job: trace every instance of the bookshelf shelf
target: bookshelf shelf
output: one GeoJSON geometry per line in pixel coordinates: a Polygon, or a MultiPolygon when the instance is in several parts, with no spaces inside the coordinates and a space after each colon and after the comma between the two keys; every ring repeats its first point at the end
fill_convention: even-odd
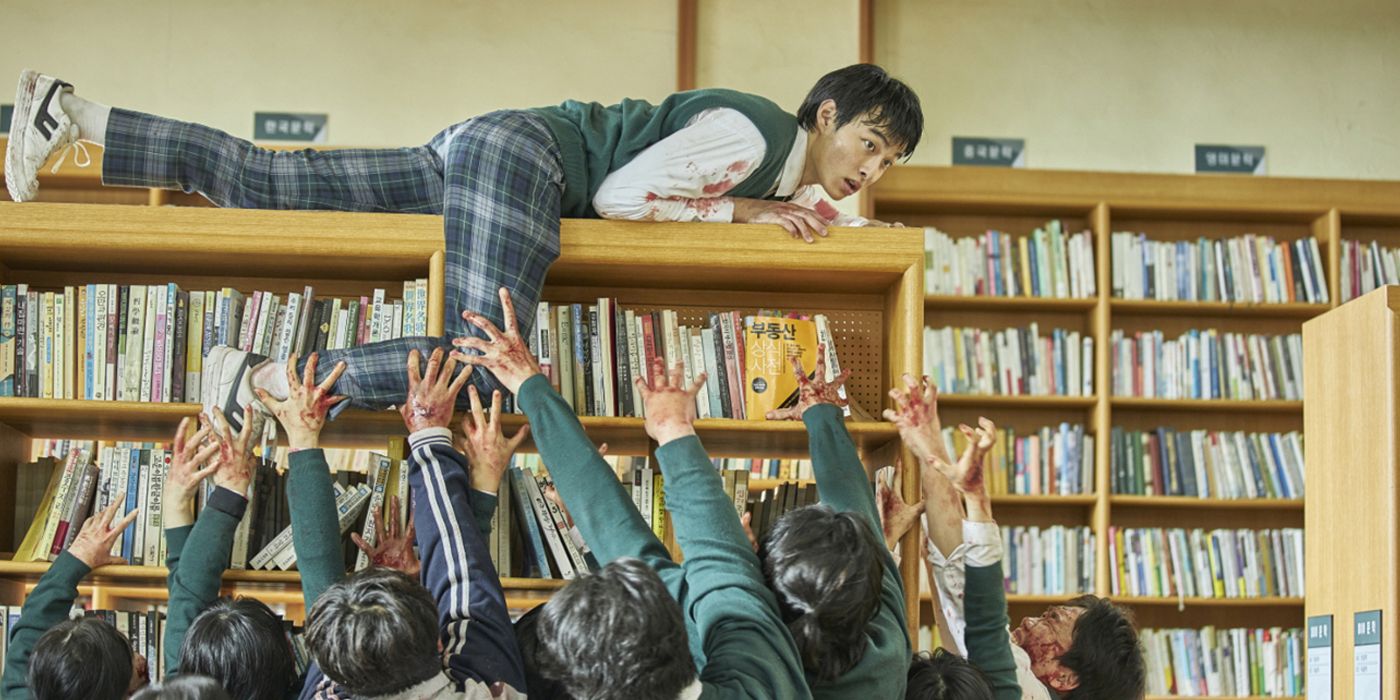
{"type": "Polygon", "coordinates": [[[925,299],[925,309],[933,310],[971,311],[975,310],[1019,313],[1031,311],[1056,312],[1082,312],[1092,310],[1097,304],[1097,298],[1076,298],[1072,299],[1028,297],[974,296],[928,295],[925,299]]]}
{"type": "Polygon", "coordinates": [[[1113,495],[1109,501],[1114,507],[1147,509],[1168,508],[1195,508],[1213,510],[1251,510],[1302,511],[1305,502],[1301,499],[1223,499],[1174,496],[1155,496],[1113,495]]]}
{"type": "Polygon", "coordinates": [[[1098,501],[1098,496],[1091,494],[1057,495],[1051,494],[1030,495],[1018,494],[1005,494],[991,496],[993,506],[1036,506],[1059,507],[1083,507],[1095,505],[1098,501]]]}
{"type": "Polygon", "coordinates": [[[940,394],[938,398],[940,407],[959,407],[1017,409],[1091,409],[1098,403],[1098,399],[1094,397],[1061,396],[1009,395],[947,394],[940,394]]]}
{"type": "Polygon", "coordinates": [[[1165,606],[1174,607],[1181,605],[1188,607],[1218,607],[1222,608],[1241,607],[1294,607],[1301,608],[1304,604],[1304,597],[1212,598],[1189,598],[1139,597],[1124,596],[1112,598],[1115,602],[1127,605],[1146,606],[1165,606]]]}
{"type": "Polygon", "coordinates": [[[1303,401],[1271,400],[1242,400],[1220,399],[1203,400],[1195,399],[1164,399],[1114,396],[1110,400],[1113,408],[1127,411],[1224,412],[1301,414],[1303,410],[1303,401]]]}
{"type": "Polygon", "coordinates": [[[1198,700],[1306,700],[1302,697],[1266,696],[1193,696],[1171,695],[1148,695],[1145,700],[1177,700],[1184,697],[1192,697],[1198,700]]]}
{"type": "Polygon", "coordinates": [[[1323,313],[1331,307],[1325,304],[1295,303],[1253,304],[1222,302],[1134,300],[1114,299],[1109,303],[1112,313],[1127,316],[1225,316],[1247,318],[1288,318],[1307,319],[1323,313]]]}

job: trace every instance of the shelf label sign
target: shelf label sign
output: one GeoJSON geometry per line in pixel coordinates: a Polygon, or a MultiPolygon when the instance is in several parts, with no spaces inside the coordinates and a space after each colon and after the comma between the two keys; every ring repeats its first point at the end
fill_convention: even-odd
{"type": "Polygon", "coordinates": [[[1265,175],[1266,148],[1262,146],[1248,146],[1196,144],[1195,149],[1195,169],[1197,173],[1227,173],[1265,175]]]}
{"type": "Polygon", "coordinates": [[[1353,698],[1357,700],[1382,700],[1382,646],[1381,642],[1382,624],[1382,614],[1380,610],[1354,613],[1354,675],[1353,698]]]}
{"type": "Polygon", "coordinates": [[[1333,700],[1333,638],[1332,629],[1333,619],[1331,615],[1322,615],[1308,618],[1307,625],[1307,668],[1306,685],[1310,700],[1333,700]]]}
{"type": "Polygon", "coordinates": [[[0,134],[5,134],[9,133],[14,110],[14,104],[0,104],[0,134]]]}
{"type": "Polygon", "coordinates": [[[952,144],[952,164],[957,165],[966,165],[1000,167],[1025,168],[1025,140],[1013,138],[987,138],[954,136],[952,144]]]}
{"type": "Polygon", "coordinates": [[[315,113],[254,112],[254,141],[282,141],[316,143],[327,143],[328,114],[315,113]]]}

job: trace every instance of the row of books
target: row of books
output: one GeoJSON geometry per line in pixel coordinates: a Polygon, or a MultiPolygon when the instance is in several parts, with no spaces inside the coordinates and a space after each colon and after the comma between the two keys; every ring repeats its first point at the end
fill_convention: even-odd
{"type": "Polygon", "coordinates": [[[1342,240],[1341,245],[1340,278],[1340,293],[1343,302],[1359,297],[1381,286],[1400,284],[1400,248],[1392,248],[1380,245],[1377,241],[1371,241],[1369,244],[1354,240],[1342,240]]]}
{"type": "Polygon", "coordinates": [[[1305,697],[1306,637],[1300,628],[1219,628],[1208,626],[1200,629],[1142,629],[1139,634],[1147,666],[1147,693],[1151,695],[1173,695],[1187,697],[1305,697]]]}
{"type": "Polygon", "coordinates": [[[1036,322],[1027,327],[996,330],[954,327],[924,328],[924,370],[937,384],[943,393],[964,394],[1091,396],[1094,392],[1093,338],[1078,332],[1055,328],[1043,336],[1036,322]]]}
{"type": "MultiPolygon", "coordinates": [[[[163,639],[166,627],[167,605],[151,605],[140,611],[129,610],[85,609],[75,606],[70,617],[91,617],[100,619],[111,625],[131,644],[133,651],[146,659],[149,676],[153,679],[165,678],[167,668],[163,639]]],[[[311,658],[304,638],[303,629],[284,619],[283,626],[293,653],[298,675],[304,673],[310,664],[311,658]]],[[[4,658],[8,650],[8,641],[20,618],[22,605],[0,605],[0,658],[4,658]]]]}
{"type": "MultiPolygon", "coordinates": [[[[1027,434],[1020,434],[1012,427],[998,427],[996,443],[983,462],[987,490],[990,495],[1055,495],[1089,494],[1094,492],[1094,436],[1086,433],[1083,425],[1063,422],[1056,426],[1047,426],[1027,434]]],[[[953,427],[944,427],[943,438],[950,455],[959,457],[967,445],[967,438],[953,427]]]]}
{"type": "Polygon", "coordinates": [[[151,285],[89,284],[42,292],[23,284],[0,286],[0,396],[156,402],[199,402],[202,359],[214,345],[228,345],[285,361],[290,354],[345,348],[403,336],[427,335],[427,279],[404,282],[402,299],[389,299],[382,288],[359,298],[316,299],[312,286],[283,296],[258,290],[247,296],[235,289],[185,291],[174,283],[151,285]]]}
{"type": "Polygon", "coordinates": [[[1257,530],[1241,529],[1122,528],[1110,526],[1110,556],[1114,565],[1111,580],[1112,595],[1196,598],[1300,597],[1304,595],[1303,530],[1294,528],[1257,530]]]}
{"type": "Polygon", "coordinates": [[[1299,499],[1305,495],[1302,435],[1296,431],[1284,433],[1248,433],[1241,431],[1175,430],[1161,426],[1154,431],[1135,431],[1113,428],[1111,434],[1112,492],[1116,494],[1180,496],[1231,499],[1274,498],[1299,499]]]}
{"type": "Polygon", "coordinates": [[[801,480],[805,481],[814,479],[811,461],[807,459],[787,458],[712,458],[712,462],[719,471],[741,471],[748,472],[751,478],[794,480],[801,480]]]}
{"type": "Polygon", "coordinates": [[[530,346],[551,382],[578,415],[643,417],[643,401],[634,379],[649,377],[655,358],[661,358],[668,369],[682,363],[687,385],[703,372],[709,377],[696,399],[698,417],[762,420],[767,410],[795,403],[797,386],[787,357],[802,357],[804,367],[814,367],[818,343],[827,345],[828,379],[840,372],[840,365],[831,321],[821,313],[807,318],[766,310],[750,316],[738,311],[715,312],[693,324],[682,321],[681,312],[670,309],[647,311],[622,308],[615,299],[599,298],[595,304],[539,304],[530,346]]]}
{"type": "Polygon", "coordinates": [[[1291,241],[1276,241],[1273,237],[1251,234],[1225,239],[1198,238],[1194,241],[1153,241],[1141,233],[1114,232],[1111,241],[1112,267],[1112,293],[1115,298],[1168,301],[1219,301],[1245,303],[1328,303],[1329,294],[1317,240],[1310,236],[1291,241]]]}
{"type": "Polygon", "coordinates": [[[1095,559],[1095,535],[1090,527],[1082,526],[1055,526],[1046,527],[1002,526],[1004,583],[1006,593],[1013,595],[1069,595],[1094,591],[1095,559]]]}
{"type": "Polygon", "coordinates": [[[1198,330],[1193,329],[1172,340],[1160,331],[1128,333],[1118,329],[1111,333],[1114,396],[1178,399],[1303,400],[1302,334],[1275,335],[1222,333],[1215,329],[1198,330]]]}
{"type": "Polygon", "coordinates": [[[979,236],[955,239],[933,227],[926,227],[924,233],[926,294],[934,295],[1073,298],[1091,298],[1097,295],[1093,237],[1089,230],[1073,233],[1066,232],[1061,221],[1051,220],[1030,234],[1022,236],[991,230],[979,236]]]}

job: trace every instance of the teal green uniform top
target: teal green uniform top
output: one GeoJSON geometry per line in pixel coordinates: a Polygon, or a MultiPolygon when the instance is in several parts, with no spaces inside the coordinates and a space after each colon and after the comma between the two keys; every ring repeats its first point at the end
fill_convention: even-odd
{"type": "Polygon", "coordinates": [[[25,600],[18,621],[9,631],[10,637],[4,662],[3,681],[0,685],[0,696],[5,700],[26,700],[32,696],[26,683],[30,658],[39,639],[53,627],[67,620],[77,593],[77,585],[92,569],[66,550],[61,553],[25,600]]]}
{"type": "MultiPolygon", "coordinates": [[[[903,699],[906,691],[908,665],[912,657],[912,645],[907,630],[903,583],[897,566],[888,552],[880,546],[883,574],[879,606],[875,615],[866,625],[864,653],[857,665],[832,682],[818,682],[811,672],[807,674],[814,698],[856,698],[903,699]]],[[[821,404],[807,409],[802,416],[808,431],[810,456],[821,502],[840,512],[850,512],[860,516],[880,539],[882,531],[872,485],[844,423],[842,410],[835,405],[821,404]]]]}
{"type": "Polygon", "coordinates": [[[1020,700],[1022,692],[1019,682],[1008,629],[1009,622],[1003,585],[1003,571],[1000,562],[989,566],[966,566],[964,609],[966,627],[964,637],[969,661],[981,670],[997,700],[1020,700]]]}
{"type": "Polygon", "coordinates": [[[766,98],[726,89],[703,89],[676,93],[653,105],[645,101],[628,99],[613,105],[568,101],[556,106],[526,110],[543,118],[560,148],[565,180],[561,216],[597,218],[591,202],[607,175],[625,165],[645,149],[685,127],[692,118],[710,108],[729,108],[740,112],[756,126],[766,143],[764,159],[753,172],[724,196],[764,199],[773,191],[797,136],[798,119],[766,98]]]}

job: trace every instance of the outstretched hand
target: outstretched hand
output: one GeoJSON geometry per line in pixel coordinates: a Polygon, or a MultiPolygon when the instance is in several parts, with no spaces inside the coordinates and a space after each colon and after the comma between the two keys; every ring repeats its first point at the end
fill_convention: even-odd
{"type": "Polygon", "coordinates": [[[925,375],[917,382],[907,373],[902,376],[908,388],[892,389],[889,393],[899,410],[887,409],[883,412],[884,417],[898,427],[904,445],[926,465],[936,458],[948,463],[952,461],[943,440],[942,429],[937,410],[938,389],[936,385],[925,375]]]}
{"type": "Polygon", "coordinates": [[[931,466],[948,478],[959,492],[967,496],[985,496],[984,465],[985,456],[996,442],[996,425],[990,420],[984,417],[978,420],[980,426],[975,429],[964,424],[958,427],[968,441],[968,445],[956,464],[951,464],[945,460],[936,457],[931,462],[931,466]]]}
{"type": "Polygon", "coordinates": [[[505,332],[498,328],[490,319],[469,310],[462,312],[462,318],[483,331],[487,336],[485,340],[470,336],[452,339],[455,347],[476,350],[480,355],[472,355],[456,351],[451,354],[453,358],[466,364],[488,370],[512,393],[517,393],[521,385],[529,378],[540,373],[538,362],[529,349],[528,344],[519,332],[516,314],[509,290],[503,286],[499,291],[506,327],[505,332]]]}
{"type": "Polygon", "coordinates": [[[340,361],[326,379],[319,384],[315,382],[318,355],[314,352],[308,357],[301,379],[296,376],[297,354],[293,353],[286,362],[287,370],[288,398],[279,401],[262,389],[255,388],[255,392],[264,405],[279,421],[288,435],[289,444],[292,448],[305,449],[317,447],[320,434],[330,409],[349,398],[345,396],[330,395],[330,390],[346,369],[346,363],[340,361]]]}
{"type": "MultiPolygon", "coordinates": [[[[245,496],[253,475],[254,461],[252,453],[252,438],[255,432],[260,435],[262,430],[254,430],[254,409],[251,403],[246,406],[242,430],[236,435],[232,432],[230,424],[223,412],[218,408],[213,409],[213,423],[212,432],[219,447],[213,477],[215,485],[245,496]]],[[[209,421],[201,415],[202,426],[209,427],[209,421]]]]}
{"type": "Polygon", "coordinates": [[[696,419],[696,396],[708,377],[704,372],[700,373],[689,388],[684,387],[684,367],[678,362],[667,375],[663,359],[658,358],[653,362],[651,380],[641,377],[636,379],[635,384],[641,391],[644,404],[645,428],[648,435],[660,445],[664,445],[672,441],[695,433],[693,424],[696,419]]]}
{"type": "Polygon", "coordinates": [[[850,370],[845,370],[831,380],[827,381],[826,344],[818,345],[816,366],[812,377],[808,377],[801,364],[800,358],[795,356],[790,359],[794,374],[799,384],[799,399],[796,406],[768,411],[765,416],[769,420],[800,420],[807,409],[819,404],[829,404],[841,407],[848,405],[847,399],[841,397],[840,391],[850,375],[850,370]]]}
{"type": "Polygon", "coordinates": [[[164,508],[173,510],[189,504],[195,496],[201,483],[216,472],[218,465],[210,460],[220,451],[219,443],[210,440],[213,431],[205,424],[192,436],[187,436],[191,419],[187,417],[181,420],[174,437],[171,464],[166,478],[164,495],[165,499],[164,508]],[[208,467],[200,467],[207,463],[208,467]]]}
{"type": "Polygon", "coordinates": [[[899,541],[919,520],[925,510],[925,502],[921,501],[911,505],[905,501],[899,488],[902,481],[902,458],[897,456],[893,468],[892,487],[883,479],[876,479],[877,504],[884,538],[887,549],[893,549],[899,541]]]}
{"type": "Polygon", "coordinates": [[[468,386],[471,412],[464,416],[461,424],[464,435],[458,444],[468,461],[470,485],[473,490],[494,494],[498,491],[511,457],[529,434],[529,425],[524,425],[510,438],[505,437],[500,420],[502,397],[499,391],[494,392],[488,418],[484,412],[476,386],[468,386]]]}
{"type": "Polygon", "coordinates": [[[91,569],[106,565],[127,563],[126,559],[111,554],[111,549],[124,530],[135,521],[140,512],[139,508],[129,512],[119,521],[113,523],[116,512],[125,502],[125,495],[121,494],[114,498],[112,503],[103,511],[93,515],[86,520],[68,549],[69,553],[81,561],[91,569]]]}
{"type": "Polygon", "coordinates": [[[420,375],[421,354],[415,349],[410,352],[407,365],[409,388],[408,396],[400,408],[400,412],[410,433],[433,427],[444,428],[449,427],[458,395],[471,373],[471,367],[467,367],[454,380],[453,373],[457,364],[455,358],[458,354],[454,352],[443,366],[444,350],[438,347],[431,355],[425,372],[420,375]]]}
{"type": "Polygon", "coordinates": [[[417,579],[421,570],[421,564],[414,551],[416,530],[411,512],[406,529],[400,527],[400,504],[398,496],[392,496],[390,500],[387,532],[384,526],[382,517],[375,520],[375,546],[368,545],[358,533],[352,533],[351,538],[355,545],[368,556],[371,565],[394,569],[417,579]]]}

